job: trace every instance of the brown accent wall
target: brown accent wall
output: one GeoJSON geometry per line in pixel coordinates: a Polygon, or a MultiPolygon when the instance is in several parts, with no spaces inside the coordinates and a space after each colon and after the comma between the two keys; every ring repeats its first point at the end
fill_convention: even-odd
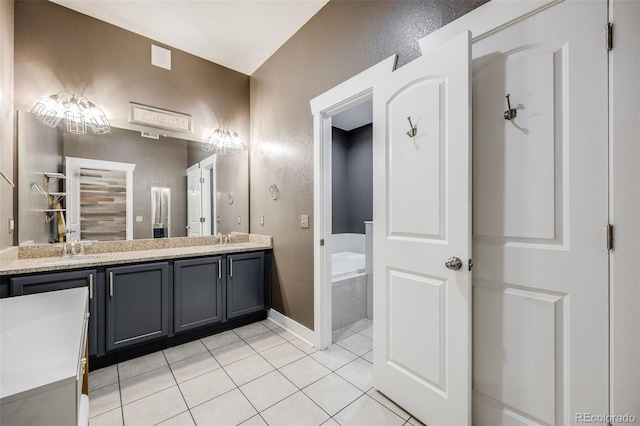
{"type": "Polygon", "coordinates": [[[300,229],[300,214],[313,214],[313,120],[309,105],[311,99],[393,54],[398,54],[398,65],[402,66],[420,55],[417,40],[487,1],[485,0],[457,1],[444,0],[422,1],[360,1],[332,0],[322,9],[251,76],[250,231],[256,233],[270,234],[274,237],[275,268],[274,272],[273,305],[275,309],[309,328],[313,328],[313,217],[310,229],[300,229]],[[269,197],[268,188],[274,183],[279,187],[281,196],[276,202],[269,197]],[[260,216],[265,216],[265,225],[260,227],[260,216]]]}
{"type": "MultiPolygon", "coordinates": [[[[15,182],[14,169],[14,128],[14,7],[13,0],[6,1],[0,1],[0,170],[7,174],[15,182]]],[[[18,192],[0,177],[0,251],[14,244],[14,235],[8,232],[8,219],[13,216],[14,198],[18,192]]]]}

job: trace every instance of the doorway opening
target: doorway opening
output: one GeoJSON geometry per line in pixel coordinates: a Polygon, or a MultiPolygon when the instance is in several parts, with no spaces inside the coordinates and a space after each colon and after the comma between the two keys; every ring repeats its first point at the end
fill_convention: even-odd
{"type": "Polygon", "coordinates": [[[373,241],[372,237],[373,223],[373,137],[372,133],[373,109],[372,99],[369,99],[332,116],[331,135],[331,243],[331,276],[326,285],[331,287],[331,297],[332,343],[342,342],[347,345],[352,343],[364,346],[371,344],[367,339],[372,340],[373,300],[373,241]]]}

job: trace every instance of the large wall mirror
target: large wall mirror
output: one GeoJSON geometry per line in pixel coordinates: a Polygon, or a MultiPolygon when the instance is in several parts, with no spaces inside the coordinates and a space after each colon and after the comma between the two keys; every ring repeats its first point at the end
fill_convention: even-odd
{"type": "Polygon", "coordinates": [[[210,156],[202,150],[199,142],[161,136],[157,139],[144,137],[139,131],[113,128],[110,133],[101,135],[77,135],[44,126],[29,112],[18,111],[18,244],[42,244],[60,241],[64,233],[67,240],[106,240],[181,237],[192,235],[213,235],[217,233],[248,232],[248,151],[222,156],[210,156]],[[201,225],[197,232],[189,229],[189,213],[190,191],[187,178],[188,170],[200,169],[201,176],[207,177],[209,184],[200,187],[198,221],[201,225]],[[125,164],[131,167],[131,181],[127,184],[126,175],[113,164],[125,164]],[[51,179],[45,177],[45,173],[61,173],[65,178],[51,179]]]}

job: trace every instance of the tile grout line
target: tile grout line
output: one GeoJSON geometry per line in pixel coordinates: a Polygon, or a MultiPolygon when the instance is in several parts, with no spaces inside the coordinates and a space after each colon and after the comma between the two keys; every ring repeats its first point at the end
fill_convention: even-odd
{"type": "MultiPolygon", "coordinates": [[[[194,419],[188,404],[181,389],[173,371],[164,351],[163,349],[162,352],[170,372],[175,382],[175,385],[180,393],[181,397],[182,397],[188,412],[190,416],[194,422],[194,424],[196,424],[195,419],[194,419]]],[[[158,423],[162,423],[164,421],[168,420],[181,414],[185,412],[183,412],[164,420],[158,423]]],[[[200,341],[199,338],[198,341],[200,341]]],[[[205,348],[206,350],[206,345],[205,348]]],[[[190,358],[185,358],[188,359],[190,358]]]]}

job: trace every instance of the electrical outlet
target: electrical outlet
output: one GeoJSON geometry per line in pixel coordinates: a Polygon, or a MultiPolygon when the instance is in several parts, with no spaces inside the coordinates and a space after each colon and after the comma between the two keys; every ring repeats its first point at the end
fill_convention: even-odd
{"type": "Polygon", "coordinates": [[[309,215],[301,215],[301,219],[300,224],[301,228],[306,229],[310,228],[309,227],[309,215]]]}
{"type": "Polygon", "coordinates": [[[264,226],[264,216],[261,216],[260,219],[260,225],[263,226],[264,226]]]}
{"type": "Polygon", "coordinates": [[[216,219],[216,223],[219,224],[221,224],[221,216],[219,215],[217,215],[216,219]]]}

